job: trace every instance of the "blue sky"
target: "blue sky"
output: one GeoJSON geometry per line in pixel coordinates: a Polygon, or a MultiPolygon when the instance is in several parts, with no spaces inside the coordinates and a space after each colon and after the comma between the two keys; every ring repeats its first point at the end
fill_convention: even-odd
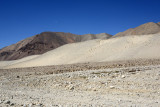
{"type": "Polygon", "coordinates": [[[26,38],[45,31],[62,32],[68,32],[76,34],[84,34],[93,33],[91,34],[103,33],[105,32],[113,35],[119,32],[125,31],[127,29],[136,27],[147,22],[160,22],[160,0],[0,0],[0,48],[13,44],[17,42],[26,38]]]}

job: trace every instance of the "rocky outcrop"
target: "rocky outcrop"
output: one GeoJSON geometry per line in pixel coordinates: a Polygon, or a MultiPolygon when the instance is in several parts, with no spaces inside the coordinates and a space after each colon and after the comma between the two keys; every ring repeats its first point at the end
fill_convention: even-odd
{"type": "Polygon", "coordinates": [[[56,48],[63,45],[70,43],[80,42],[83,41],[95,39],[107,39],[111,37],[111,35],[105,33],[99,34],[95,34],[77,35],[69,33],[59,32],[44,32],[42,33],[41,33],[32,37],[26,39],[18,42],[18,43],[8,46],[0,50],[0,60],[14,60],[18,59],[31,55],[35,55],[42,54],[46,52],[56,48]]]}

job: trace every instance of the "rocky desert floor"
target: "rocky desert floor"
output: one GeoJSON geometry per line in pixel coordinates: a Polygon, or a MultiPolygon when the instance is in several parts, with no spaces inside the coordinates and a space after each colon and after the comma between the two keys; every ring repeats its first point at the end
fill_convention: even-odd
{"type": "Polygon", "coordinates": [[[63,65],[59,66],[37,67],[28,68],[8,69],[0,69],[0,107],[53,107],[160,107],[160,64],[155,61],[145,61],[141,62],[129,61],[130,62],[106,63],[97,63],[91,64],[87,63],[85,64],[63,65]]]}

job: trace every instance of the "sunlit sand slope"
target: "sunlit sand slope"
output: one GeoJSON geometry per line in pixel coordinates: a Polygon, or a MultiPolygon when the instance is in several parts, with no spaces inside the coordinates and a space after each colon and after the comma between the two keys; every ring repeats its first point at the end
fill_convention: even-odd
{"type": "Polygon", "coordinates": [[[53,50],[38,56],[34,57],[33,58],[28,60],[24,60],[19,63],[14,63],[14,61],[4,68],[12,68],[27,67],[42,66],[53,65],[70,64],[77,63],[92,62],[96,62],[115,61],[125,60],[144,59],[159,59],[160,57],[160,47],[159,49],[160,43],[160,34],[153,34],[151,35],[144,35],[126,36],[117,38],[113,38],[105,40],[101,40],[97,39],[79,43],[74,43],[65,45],[53,50]]]}

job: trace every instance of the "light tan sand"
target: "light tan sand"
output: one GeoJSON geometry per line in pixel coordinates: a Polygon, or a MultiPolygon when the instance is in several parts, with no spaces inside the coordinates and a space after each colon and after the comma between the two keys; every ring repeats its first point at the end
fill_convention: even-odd
{"type": "Polygon", "coordinates": [[[146,35],[128,36],[116,38],[113,38],[105,40],[94,40],[78,43],[69,44],[65,45],[53,50],[29,60],[22,61],[19,63],[13,63],[8,66],[3,68],[15,68],[26,67],[43,66],[52,65],[71,64],[76,63],[93,62],[97,62],[116,61],[126,60],[143,59],[159,59],[160,57],[160,48],[159,50],[160,42],[160,34],[155,34],[151,35],[146,35]]]}
{"type": "Polygon", "coordinates": [[[19,63],[30,60],[39,56],[40,55],[31,55],[33,56],[29,56],[21,59],[10,61],[0,61],[0,67],[10,66],[11,65],[19,63]]]}

